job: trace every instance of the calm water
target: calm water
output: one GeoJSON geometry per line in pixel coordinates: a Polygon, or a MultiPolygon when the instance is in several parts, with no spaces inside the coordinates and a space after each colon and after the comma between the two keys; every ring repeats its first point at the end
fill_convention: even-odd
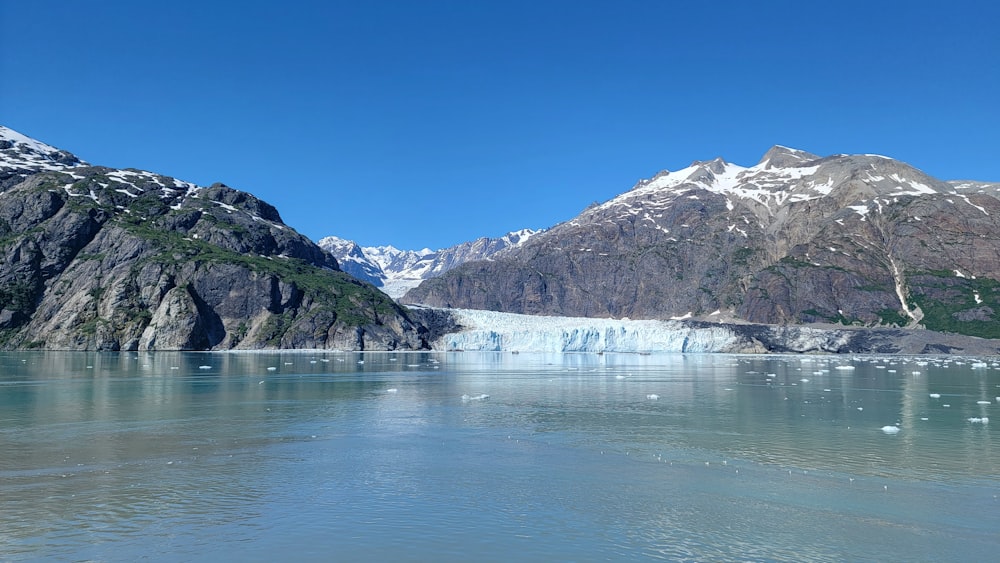
{"type": "Polygon", "coordinates": [[[444,353],[124,354],[0,353],[0,560],[307,561],[583,561],[616,560],[765,561],[986,561],[1000,558],[1000,443],[994,438],[1000,423],[1000,366],[969,359],[863,358],[697,355],[560,355],[444,353]]]}

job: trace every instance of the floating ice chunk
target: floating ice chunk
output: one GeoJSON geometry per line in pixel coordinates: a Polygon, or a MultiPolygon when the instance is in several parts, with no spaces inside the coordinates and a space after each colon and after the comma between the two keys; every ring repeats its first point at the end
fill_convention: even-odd
{"type": "Polygon", "coordinates": [[[266,367],[267,371],[276,371],[277,369],[277,367],[272,366],[270,367],[266,367]]]}
{"type": "Polygon", "coordinates": [[[464,394],[462,397],[463,402],[474,401],[482,401],[488,399],[490,396],[487,394],[472,395],[464,394]]]}
{"type": "Polygon", "coordinates": [[[803,379],[800,379],[800,382],[806,383],[804,382],[809,382],[809,379],[805,378],[801,378],[803,379]]]}
{"type": "Polygon", "coordinates": [[[892,425],[886,425],[881,428],[882,432],[886,433],[887,434],[895,434],[899,432],[900,432],[900,428],[898,426],[892,425]]]}
{"type": "Polygon", "coordinates": [[[984,400],[977,401],[977,404],[980,405],[990,405],[991,403],[991,401],[985,400],[984,400]]]}
{"type": "Polygon", "coordinates": [[[391,393],[389,394],[397,393],[399,389],[395,388],[390,388],[385,390],[386,393],[391,393]]]}
{"type": "Polygon", "coordinates": [[[206,370],[211,369],[212,366],[208,365],[202,365],[198,367],[200,368],[198,369],[206,370]]]}
{"type": "Polygon", "coordinates": [[[646,398],[650,400],[657,400],[659,399],[659,395],[657,394],[647,394],[646,398]]]}
{"type": "Polygon", "coordinates": [[[840,366],[836,366],[835,369],[840,370],[854,370],[855,366],[846,365],[842,365],[840,366]]]}
{"type": "Polygon", "coordinates": [[[967,419],[970,423],[975,423],[988,424],[990,418],[986,417],[972,417],[967,419]]]}
{"type": "Polygon", "coordinates": [[[938,393],[930,393],[929,396],[931,398],[937,399],[941,397],[942,396],[938,393]]]}
{"type": "Polygon", "coordinates": [[[627,377],[624,375],[616,375],[616,379],[621,380],[625,379],[627,377]]]}

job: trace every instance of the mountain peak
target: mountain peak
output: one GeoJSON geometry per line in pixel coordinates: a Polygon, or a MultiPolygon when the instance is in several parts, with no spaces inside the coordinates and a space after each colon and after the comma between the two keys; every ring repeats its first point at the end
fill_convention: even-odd
{"type": "Polygon", "coordinates": [[[795,167],[807,162],[819,159],[819,156],[808,152],[779,145],[775,145],[766,152],[758,163],[758,167],[769,168],[773,167],[780,168],[795,167]]]}
{"type": "Polygon", "coordinates": [[[10,169],[24,169],[32,171],[59,171],[88,164],[70,153],[36,140],[7,127],[0,125],[0,164],[10,169]]]}
{"type": "Polygon", "coordinates": [[[728,163],[721,157],[716,157],[715,159],[703,161],[696,161],[692,162],[691,167],[698,167],[704,170],[710,171],[715,174],[720,174],[724,172],[728,163]]]}

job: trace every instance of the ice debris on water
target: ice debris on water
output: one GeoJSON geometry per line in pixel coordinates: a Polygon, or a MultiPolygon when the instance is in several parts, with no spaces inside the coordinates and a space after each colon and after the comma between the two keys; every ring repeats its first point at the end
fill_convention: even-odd
{"type": "Polygon", "coordinates": [[[659,399],[659,395],[657,394],[647,394],[646,397],[647,399],[652,400],[657,400],[659,399]]]}
{"type": "Polygon", "coordinates": [[[930,392],[929,397],[932,398],[936,399],[941,397],[942,396],[938,393],[931,393],[930,392]]]}
{"type": "Polygon", "coordinates": [[[968,422],[973,423],[988,424],[989,422],[989,418],[987,417],[969,417],[971,418],[967,418],[968,422]]]}
{"type": "Polygon", "coordinates": [[[898,426],[890,425],[886,425],[881,428],[882,432],[886,433],[887,434],[895,434],[900,432],[900,428],[898,426]]]}
{"type": "Polygon", "coordinates": [[[482,401],[488,399],[491,397],[487,394],[471,395],[465,394],[461,397],[463,402],[474,401],[482,401]]]}

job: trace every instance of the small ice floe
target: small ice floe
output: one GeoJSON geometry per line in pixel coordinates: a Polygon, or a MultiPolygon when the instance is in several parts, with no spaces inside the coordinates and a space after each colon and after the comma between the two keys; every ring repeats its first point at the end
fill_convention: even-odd
{"type": "Polygon", "coordinates": [[[859,411],[863,411],[864,410],[863,407],[857,407],[858,412],[859,411]]]}
{"type": "Polygon", "coordinates": [[[471,395],[465,394],[461,397],[463,402],[476,401],[482,401],[488,399],[491,397],[487,394],[471,395]]]}
{"type": "Polygon", "coordinates": [[[930,393],[929,396],[931,398],[937,399],[941,397],[942,396],[938,393],[930,393]]]}
{"type": "Polygon", "coordinates": [[[987,363],[983,362],[973,362],[970,367],[973,369],[980,369],[988,367],[987,363]]]}
{"type": "Polygon", "coordinates": [[[659,399],[659,395],[657,394],[647,394],[646,397],[649,400],[657,400],[659,399]]]}
{"type": "Polygon", "coordinates": [[[856,366],[846,365],[839,365],[841,366],[836,366],[835,369],[840,370],[854,370],[856,366]]]}
{"type": "Polygon", "coordinates": [[[921,417],[920,420],[923,421],[927,421],[930,419],[927,417],[921,417]]]}
{"type": "Polygon", "coordinates": [[[269,371],[276,371],[278,367],[272,366],[266,368],[268,372],[269,371]]]}
{"type": "Polygon", "coordinates": [[[900,432],[900,427],[893,425],[886,425],[881,428],[881,431],[887,434],[896,434],[900,432]]]}
{"type": "Polygon", "coordinates": [[[208,365],[202,365],[198,367],[200,368],[198,369],[207,370],[212,368],[212,366],[208,365]]]}
{"type": "Polygon", "coordinates": [[[398,389],[396,388],[390,388],[385,391],[387,393],[393,394],[398,392],[398,389]]]}
{"type": "Polygon", "coordinates": [[[967,419],[969,423],[973,423],[988,424],[989,422],[989,418],[987,417],[972,417],[967,419]]]}
{"type": "Polygon", "coordinates": [[[622,380],[626,378],[628,376],[622,375],[616,375],[615,378],[619,380],[622,380]]]}
{"type": "Polygon", "coordinates": [[[806,378],[803,378],[799,381],[805,383],[810,381],[810,380],[806,378]]]}
{"type": "Polygon", "coordinates": [[[977,401],[977,404],[980,405],[990,405],[991,403],[991,401],[985,400],[984,400],[977,401]]]}

